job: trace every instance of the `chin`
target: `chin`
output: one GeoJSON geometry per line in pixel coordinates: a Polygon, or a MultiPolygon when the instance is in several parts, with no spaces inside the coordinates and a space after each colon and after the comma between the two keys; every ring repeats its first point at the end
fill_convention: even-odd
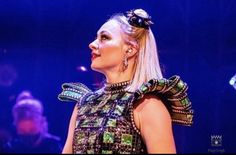
{"type": "Polygon", "coordinates": [[[98,72],[103,73],[102,70],[102,68],[97,65],[93,63],[91,65],[91,69],[98,72]]]}

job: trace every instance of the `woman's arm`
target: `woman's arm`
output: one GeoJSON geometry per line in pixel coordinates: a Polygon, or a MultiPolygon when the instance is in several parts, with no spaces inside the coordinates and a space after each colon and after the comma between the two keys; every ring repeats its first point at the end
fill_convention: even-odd
{"type": "Polygon", "coordinates": [[[146,95],[137,105],[134,110],[134,117],[135,123],[140,130],[142,136],[144,141],[146,144],[148,153],[176,153],[176,151],[174,139],[172,129],[172,123],[170,115],[167,109],[161,100],[156,97],[157,96],[151,95],[146,95]]]}
{"type": "Polygon", "coordinates": [[[73,136],[76,122],[77,113],[78,109],[77,111],[77,104],[74,108],[70,121],[69,129],[68,132],[67,139],[65,145],[63,149],[63,152],[61,153],[65,154],[69,153],[71,154],[73,152],[72,147],[73,136]]]}

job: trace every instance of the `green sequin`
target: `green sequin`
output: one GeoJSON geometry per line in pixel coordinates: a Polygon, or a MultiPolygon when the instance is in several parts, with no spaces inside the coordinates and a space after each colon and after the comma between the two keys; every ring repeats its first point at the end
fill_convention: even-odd
{"type": "Polygon", "coordinates": [[[114,93],[111,97],[111,100],[115,100],[118,96],[119,94],[117,92],[115,95],[114,93]]]}
{"type": "Polygon", "coordinates": [[[103,135],[103,143],[114,143],[114,133],[106,131],[105,131],[103,135]]]}
{"type": "Polygon", "coordinates": [[[121,139],[121,144],[126,145],[130,145],[131,147],[132,143],[132,135],[128,134],[122,134],[121,139]]]}
{"type": "Polygon", "coordinates": [[[156,90],[162,90],[165,85],[165,81],[162,79],[161,78],[158,82],[158,85],[156,86],[156,90]]]}
{"type": "Polygon", "coordinates": [[[165,81],[162,79],[161,78],[158,82],[160,86],[164,86],[165,85],[165,81]]]}
{"type": "Polygon", "coordinates": [[[179,81],[176,86],[172,89],[170,91],[174,94],[178,92],[182,89],[183,89],[184,85],[183,81],[179,81]]]}
{"type": "Polygon", "coordinates": [[[88,119],[84,119],[86,120],[80,121],[82,122],[80,126],[83,127],[89,127],[89,123],[91,121],[88,119]]]}
{"type": "Polygon", "coordinates": [[[120,116],[122,113],[124,109],[124,106],[116,105],[114,113],[120,116]]]}
{"type": "Polygon", "coordinates": [[[181,100],[181,104],[184,106],[188,104],[189,102],[188,98],[183,98],[185,99],[181,100]]]}
{"type": "Polygon", "coordinates": [[[83,127],[101,127],[102,125],[102,121],[103,123],[104,118],[90,117],[88,118],[87,118],[82,122],[80,126],[83,127]]]}
{"type": "Polygon", "coordinates": [[[140,88],[143,93],[146,93],[144,92],[148,91],[148,87],[146,85],[142,85],[141,88],[140,88]]]}
{"type": "Polygon", "coordinates": [[[114,153],[110,150],[102,150],[102,154],[111,154],[114,153]]]}
{"type": "Polygon", "coordinates": [[[131,95],[132,94],[126,93],[125,94],[121,99],[122,100],[127,100],[131,95]]]}
{"type": "Polygon", "coordinates": [[[116,119],[112,119],[110,118],[107,123],[106,126],[109,127],[116,127],[116,119]]]}
{"type": "Polygon", "coordinates": [[[184,85],[183,81],[179,81],[177,85],[178,89],[181,90],[184,86],[184,85]]]}

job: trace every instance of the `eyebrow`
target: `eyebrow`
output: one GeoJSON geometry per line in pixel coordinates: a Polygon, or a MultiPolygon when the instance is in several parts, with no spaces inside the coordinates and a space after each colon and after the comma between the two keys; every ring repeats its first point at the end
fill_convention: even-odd
{"type": "Polygon", "coordinates": [[[97,35],[107,33],[110,35],[111,35],[110,32],[104,30],[99,33],[97,33],[97,35]]]}

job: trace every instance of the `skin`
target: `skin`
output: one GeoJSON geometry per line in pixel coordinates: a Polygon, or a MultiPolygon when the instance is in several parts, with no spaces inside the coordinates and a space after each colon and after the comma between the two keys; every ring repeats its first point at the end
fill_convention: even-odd
{"type": "Polygon", "coordinates": [[[112,20],[102,25],[102,26],[98,31],[97,35],[97,39],[90,43],[89,46],[92,51],[92,56],[93,54],[96,56],[93,60],[92,58],[91,67],[92,69],[101,73],[104,74],[108,83],[115,83],[130,80],[132,75],[132,68],[134,63],[136,51],[132,46],[125,43],[123,38],[125,37],[120,30],[117,22],[113,20],[112,20]],[[129,64],[127,69],[123,71],[123,61],[126,57],[128,58],[128,62],[129,64]],[[133,51],[131,52],[128,51],[133,51]]]}
{"type": "Polygon", "coordinates": [[[18,122],[16,127],[17,131],[18,134],[23,135],[32,135],[37,134],[41,132],[41,126],[39,121],[30,119],[24,119],[26,120],[22,120],[18,122]]]}
{"type": "MultiPolygon", "coordinates": [[[[104,74],[108,83],[116,83],[132,79],[133,68],[135,60],[135,56],[138,50],[128,44],[124,42],[124,35],[121,30],[117,22],[112,20],[105,23],[98,31],[97,35],[97,39],[92,42],[89,46],[92,51],[92,59],[91,68],[94,70],[104,74]],[[123,65],[123,61],[126,56],[128,59],[128,68],[122,70],[123,65]]],[[[143,139],[147,147],[148,153],[176,153],[175,143],[174,140],[172,130],[171,118],[169,113],[161,100],[155,96],[149,95],[145,95],[145,97],[136,103],[134,109],[134,119],[136,127],[140,130],[143,139]]],[[[77,112],[77,108],[75,107],[71,117],[67,141],[63,150],[63,153],[72,153],[72,147],[73,133],[74,131],[77,112]]]]}

